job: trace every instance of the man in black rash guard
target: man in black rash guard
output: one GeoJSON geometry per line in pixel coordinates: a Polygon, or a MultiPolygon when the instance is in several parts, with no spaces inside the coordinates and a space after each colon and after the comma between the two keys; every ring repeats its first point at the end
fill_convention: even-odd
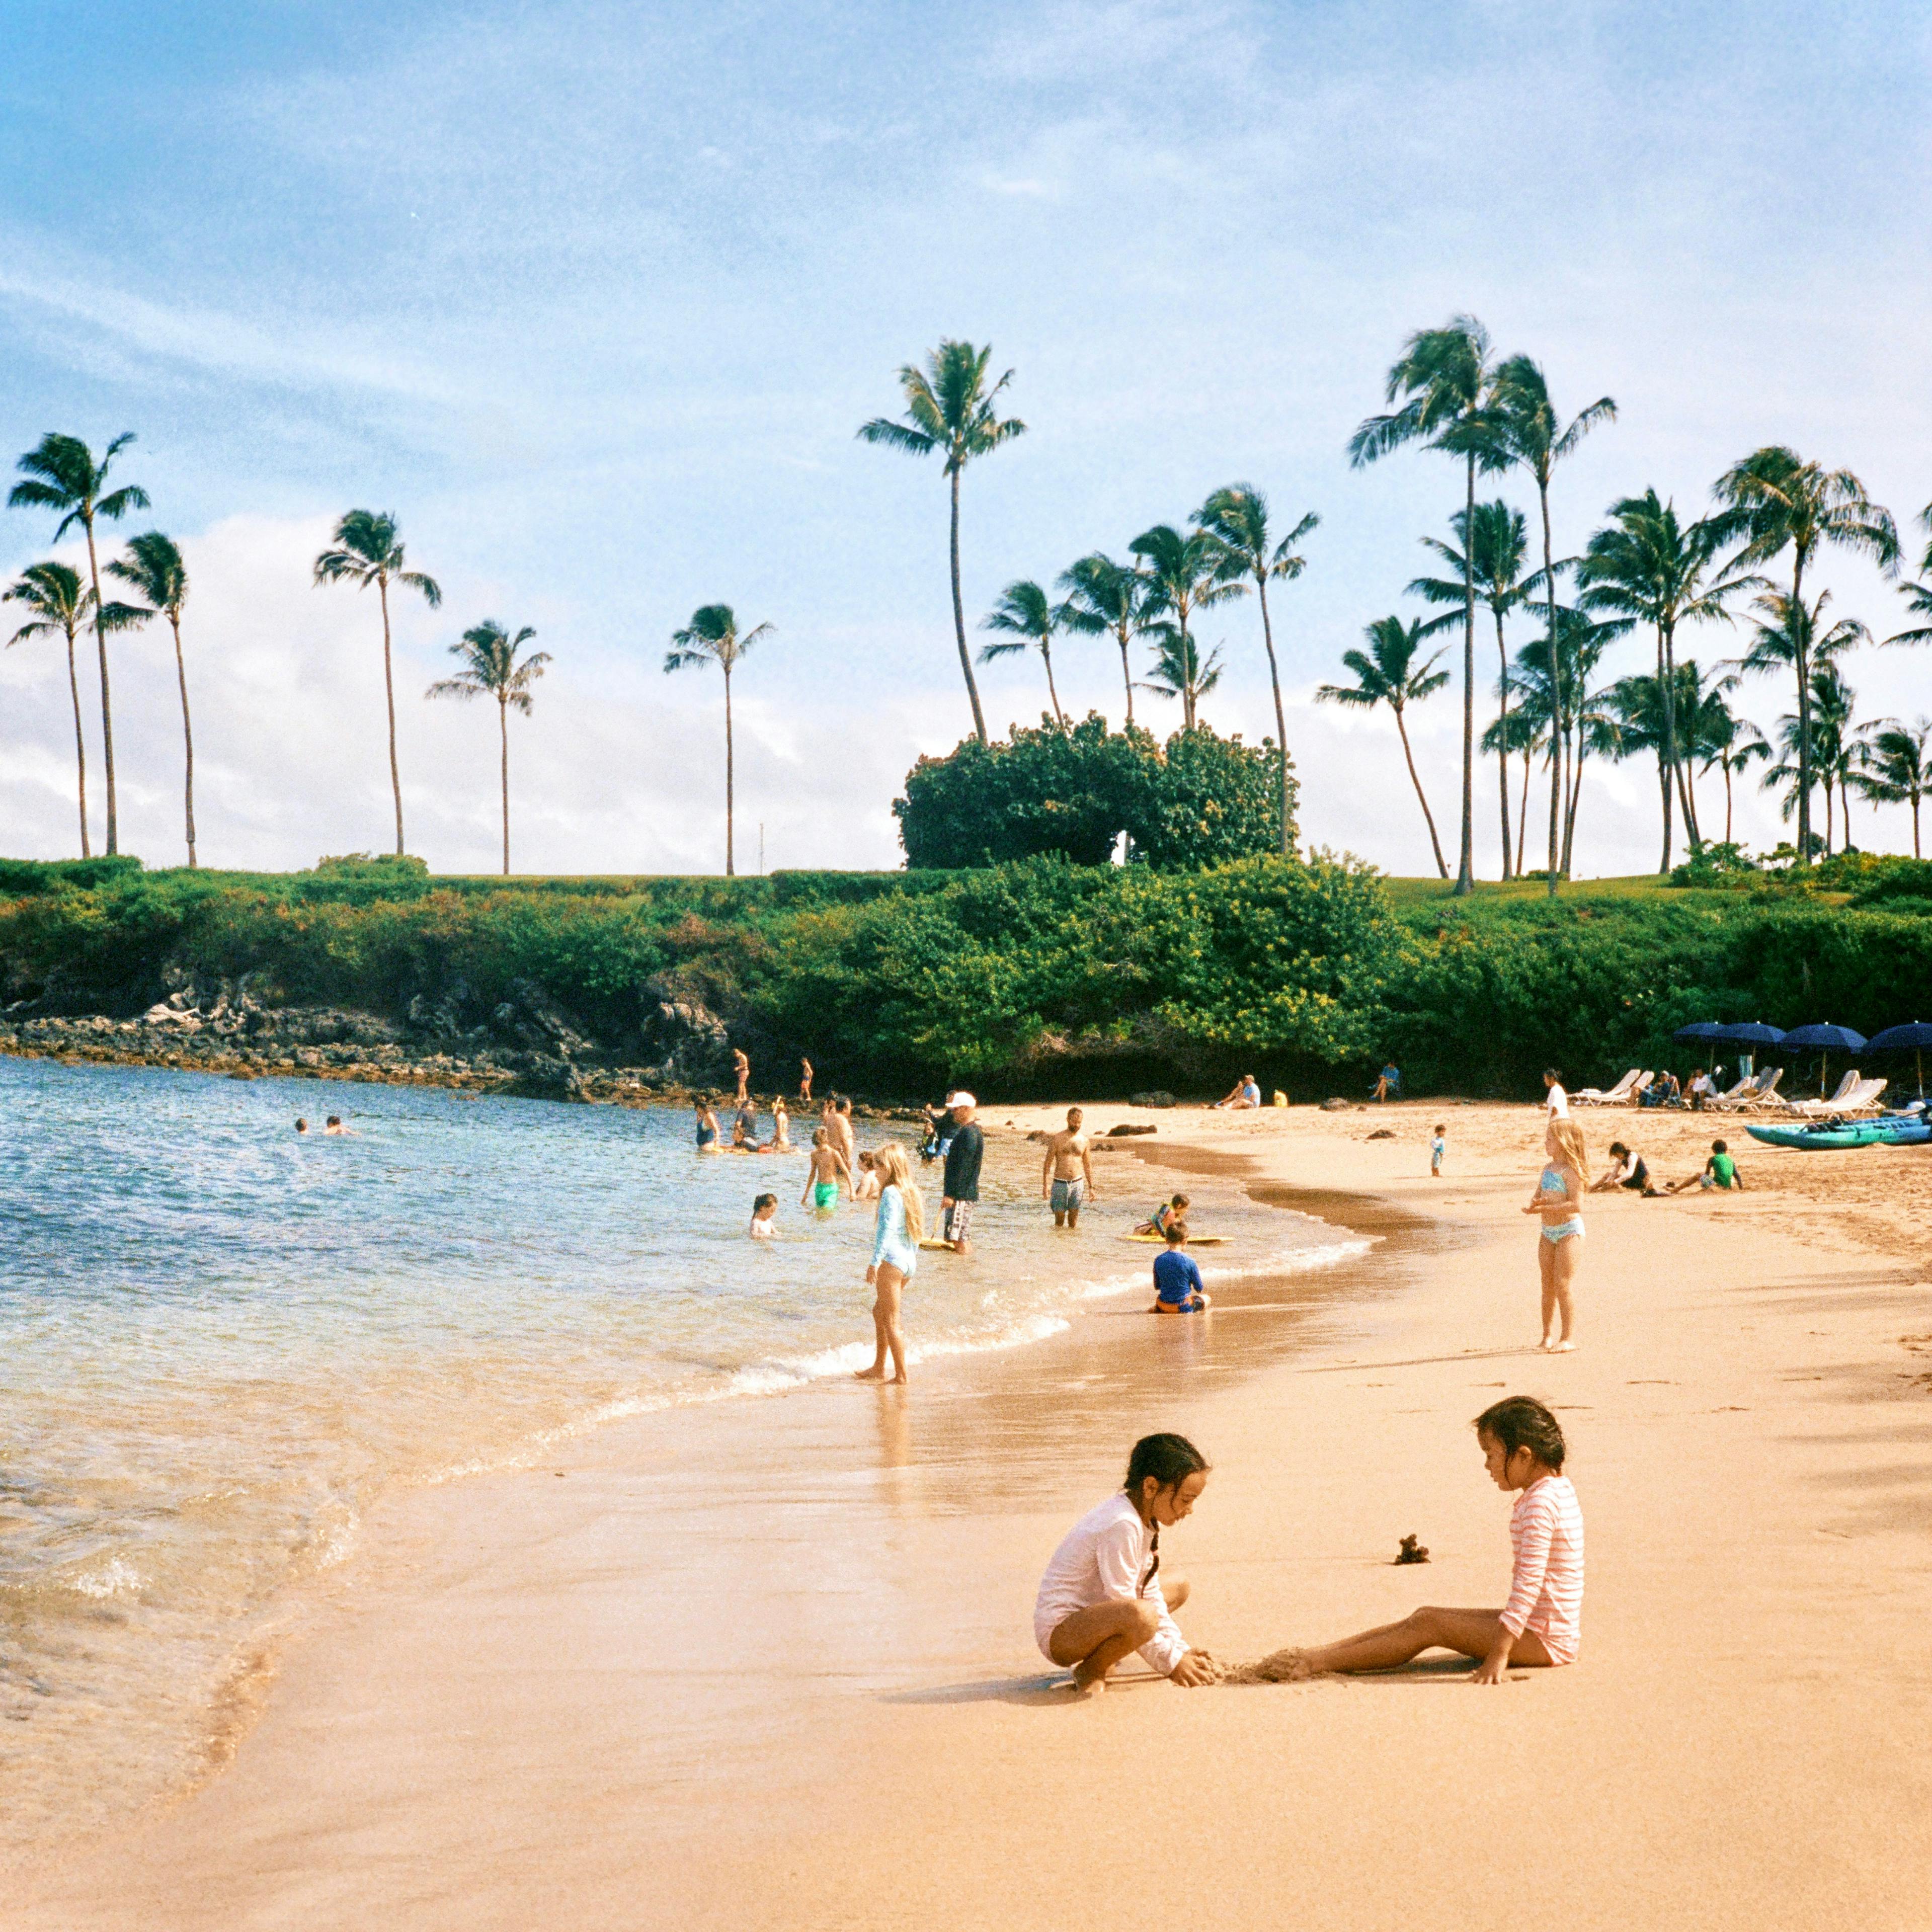
{"type": "Polygon", "coordinates": [[[977,1202],[983,1150],[983,1134],[975,1119],[976,1101],[970,1093],[956,1092],[952,1103],[952,1137],[946,1155],[944,1172],[942,1239],[956,1253],[964,1256],[970,1251],[970,1230],[973,1207],[977,1202]]]}

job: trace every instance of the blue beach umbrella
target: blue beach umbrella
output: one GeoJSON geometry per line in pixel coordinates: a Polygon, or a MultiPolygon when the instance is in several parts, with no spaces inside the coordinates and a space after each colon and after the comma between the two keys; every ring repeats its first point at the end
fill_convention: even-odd
{"type": "Polygon", "coordinates": [[[1821,1096],[1824,1094],[1828,1076],[1828,1054],[1832,1049],[1853,1054],[1866,1047],[1866,1037],[1852,1030],[1831,1024],[1818,1024],[1796,1029],[1785,1034],[1780,1043],[1785,1046],[1821,1050],[1821,1096]]]}
{"type": "Polygon", "coordinates": [[[1782,1045],[1789,1037],[1777,1029],[1759,1022],[1739,1022],[1716,1026],[1708,1036],[1711,1040],[1748,1047],[1754,1050],[1782,1045]]]}
{"type": "Polygon", "coordinates": [[[1675,1042],[1684,1044],[1702,1043],[1719,1036],[1723,1030],[1717,1022],[1709,1021],[1700,1021],[1690,1023],[1677,1030],[1671,1036],[1675,1042]]]}
{"type": "Polygon", "coordinates": [[[1866,1042],[1867,1051],[1874,1052],[1914,1052],[1920,1098],[1924,1098],[1922,1048],[1932,1043],[1932,1024],[1914,1022],[1888,1028],[1866,1042]]]}

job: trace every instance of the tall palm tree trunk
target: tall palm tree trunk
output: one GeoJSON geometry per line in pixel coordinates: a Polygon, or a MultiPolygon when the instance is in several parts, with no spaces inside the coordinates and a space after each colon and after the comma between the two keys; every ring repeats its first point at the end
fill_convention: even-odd
{"type": "Polygon", "coordinates": [[[70,624],[67,628],[68,658],[76,736],[78,803],[82,855],[84,859],[92,856],[86,805],[84,736],[77,679],[75,631],[70,624]]]}
{"type": "Polygon", "coordinates": [[[1552,754],[1548,863],[1547,896],[1554,898],[1558,892],[1559,822],[1562,817],[1562,778],[1559,749],[1561,734],[1556,726],[1562,711],[1562,683],[1555,604],[1552,544],[1546,480],[1539,477],[1539,494],[1542,528],[1552,715],[1552,754]]]}
{"type": "Polygon", "coordinates": [[[1533,766],[1533,746],[1526,746],[1523,754],[1524,760],[1522,783],[1519,802],[1516,832],[1516,872],[1519,879],[1522,873],[1527,825],[1527,802],[1533,766]]]}
{"type": "Polygon", "coordinates": [[[1732,801],[1731,761],[1727,752],[1721,758],[1725,790],[1725,844],[1730,844],[1732,837],[1732,801]]]}
{"type": "Polygon", "coordinates": [[[1118,641],[1122,657],[1124,678],[1126,693],[1126,721],[1130,728],[1134,722],[1133,704],[1133,683],[1129,649],[1129,639],[1126,625],[1122,624],[1118,634],[1118,641]]]}
{"type": "Polygon", "coordinates": [[[1797,803],[1798,863],[1802,868],[1810,863],[1810,813],[1811,765],[1810,721],[1807,626],[1802,600],[1802,554],[1794,551],[1791,621],[1798,686],[1798,794],[1797,803]]]}
{"type": "MultiPolygon", "coordinates": [[[[727,849],[726,877],[735,876],[734,851],[734,753],[730,668],[724,668],[726,736],[727,739],[727,849]]],[[[976,713],[978,700],[975,693],[974,706],[976,713]]],[[[983,726],[980,735],[984,742],[983,726]]]]}
{"type": "Polygon", "coordinates": [[[1920,833],[1920,818],[1921,794],[1915,790],[1911,795],[1911,802],[1913,836],[1913,855],[1916,861],[1921,858],[1920,833]]]}
{"type": "Polygon", "coordinates": [[[1565,807],[1562,858],[1563,871],[1567,877],[1571,872],[1574,862],[1574,834],[1586,747],[1580,719],[1578,723],[1569,778],[1568,795],[1565,807]]]}
{"type": "Polygon", "coordinates": [[[189,868],[194,868],[197,865],[193,791],[194,754],[188,689],[185,679],[184,662],[178,616],[171,610],[170,615],[177,661],[178,680],[183,716],[185,760],[184,791],[185,829],[189,868]]]}
{"type": "Polygon", "coordinates": [[[499,694],[502,836],[502,875],[507,878],[510,870],[510,820],[507,740],[507,698],[499,694]]]}
{"type": "Polygon", "coordinates": [[[1505,881],[1512,878],[1512,851],[1508,748],[1509,704],[1508,667],[1502,612],[1498,608],[1493,611],[1501,669],[1498,736],[1498,771],[1502,856],[1502,876],[1505,881]]]}
{"type": "Polygon", "coordinates": [[[1675,622],[1662,626],[1661,642],[1666,682],[1662,694],[1665,706],[1665,726],[1668,754],[1676,778],[1678,802],[1682,810],[1686,833],[1694,851],[1702,843],[1690,775],[1688,754],[1678,741],[1676,724],[1675,622]]]}
{"type": "Polygon", "coordinates": [[[1436,827],[1414,762],[1402,709],[1393,706],[1409,774],[1424,812],[1440,877],[1448,878],[1449,872],[1440,846],[1436,827]]]}
{"type": "Polygon", "coordinates": [[[1657,634],[1657,660],[1660,704],[1664,727],[1663,737],[1658,748],[1662,798],[1663,847],[1659,869],[1659,877],[1667,875],[1671,868],[1673,837],[1673,782],[1675,773],[1675,742],[1671,722],[1668,651],[1664,629],[1660,624],[1657,634]]]}
{"type": "Polygon", "coordinates": [[[1466,597],[1460,833],[1460,854],[1454,896],[1473,893],[1473,796],[1475,593],[1473,573],[1473,543],[1475,500],[1475,458],[1472,453],[1466,460],[1466,493],[1463,542],[1466,597]]]}
{"type": "Polygon", "coordinates": [[[1058,696],[1051,660],[1050,646],[1043,637],[1041,640],[1041,646],[1049,690],[1049,697],[1056,720],[1061,730],[1066,730],[1066,720],[1058,696]]]}
{"type": "MultiPolygon", "coordinates": [[[[960,496],[960,471],[956,466],[950,472],[950,563],[952,591],[958,652],[968,693],[976,736],[983,747],[989,740],[968,644],[964,622],[959,545],[960,496]]],[[[729,837],[728,830],[728,876],[730,870],[728,859],[729,837]]]]}
{"type": "Polygon", "coordinates": [[[104,760],[106,800],[106,854],[110,856],[118,854],[118,813],[112,739],[109,668],[105,643],[104,611],[101,597],[92,518],[90,512],[82,518],[86,536],[93,596],[104,730],[104,760]]]}
{"type": "Polygon", "coordinates": [[[1672,842],[1672,796],[1670,773],[1665,746],[1660,745],[1658,748],[1658,776],[1660,785],[1663,829],[1663,846],[1658,872],[1660,878],[1666,877],[1670,869],[1672,842]]]}
{"type": "Polygon", "coordinates": [[[403,810],[396,740],[395,706],[394,703],[390,620],[386,602],[386,574],[378,574],[377,580],[383,626],[385,683],[388,721],[388,742],[394,806],[398,856],[404,856],[405,850],[403,810]]]}
{"type": "Polygon", "coordinates": [[[1284,857],[1290,855],[1292,847],[1288,820],[1285,715],[1265,590],[1265,576],[1258,571],[1256,580],[1264,626],[1264,634],[1277,725],[1277,742],[1280,766],[1278,794],[1280,851],[1284,857]]]}

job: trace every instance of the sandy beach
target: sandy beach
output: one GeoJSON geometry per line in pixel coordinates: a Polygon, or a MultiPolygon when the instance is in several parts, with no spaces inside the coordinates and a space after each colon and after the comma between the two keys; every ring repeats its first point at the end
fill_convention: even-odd
{"type": "MultiPolygon", "coordinates": [[[[1757,1147],[1736,1120],[1613,1112],[1582,1117],[1594,1162],[1621,1136],[1665,1179],[1695,1172],[1714,1134],[1731,1142],[1748,1192],[1591,1202],[1576,1354],[1538,1354],[1533,1222],[1518,1211],[1540,1163],[1539,1109],[1434,1102],[1346,1112],[1148,1113],[1094,1102],[1091,1122],[1148,1121],[1158,1133],[1096,1161],[1102,1189],[1158,1198],[1190,1166],[1239,1173],[1257,1196],[1372,1237],[1367,1254],[1322,1273],[1231,1282],[1210,1318],[1158,1324],[1115,1299],[1041,1344],[922,1367],[908,1391],[834,1384],[615,1424],[571,1442],[544,1466],[398,1495],[371,1519],[356,1558],[308,1594],[232,1688],[200,1787],[178,1802],[11,1874],[6,1923],[27,1932],[106,1928],[443,1928],[1096,1927],[1162,1918],[1211,1927],[1492,1928],[1532,1915],[1574,1928],[1922,1927],[1932,1848],[1922,1628],[1932,1582],[1932,1298],[1927,1286],[1932,1161],[1919,1149],[1804,1155],[1757,1147]],[[1502,1392],[1538,1394],[1561,1412],[1589,1533],[1582,1660],[1480,1691],[1442,1660],[1376,1680],[1184,1692],[1147,1678],[1076,1704],[1033,1647],[1030,1606],[1043,1561],[1073,1517],[1113,1489],[1136,1435],[1183,1429],[1216,1465],[1204,1502],[1163,1548],[1196,1592],[1180,1620],[1190,1639],[1229,1658],[1340,1635],[1426,1603],[1496,1606],[1507,1591],[1508,1503],[1486,1481],[1468,1419],[1502,1392]],[[1412,1531],[1433,1552],[1427,1568],[1395,1568],[1396,1539],[1412,1531]],[[1448,1172],[1431,1183],[1426,1144],[1434,1121],[1448,1125],[1448,1172]]],[[[1060,1110],[991,1108],[992,1132],[1024,1135],[1060,1110]]]]}

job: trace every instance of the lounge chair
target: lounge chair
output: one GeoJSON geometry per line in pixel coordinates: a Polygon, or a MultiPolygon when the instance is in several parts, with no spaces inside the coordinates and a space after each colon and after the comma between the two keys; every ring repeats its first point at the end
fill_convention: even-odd
{"type": "Polygon", "coordinates": [[[1707,1108],[1712,1106],[1724,1107],[1738,1101],[1757,1089],[1760,1076],[1751,1075],[1742,1077],[1730,1089],[1721,1094],[1708,1096],[1705,1103],[1707,1108]]]}
{"type": "Polygon", "coordinates": [[[1786,1103],[1775,1094],[1785,1070],[1780,1066],[1768,1068],[1743,1084],[1742,1088],[1706,1104],[1706,1108],[1725,1112],[1746,1112],[1772,1107],[1782,1108],[1786,1103]]]}
{"type": "Polygon", "coordinates": [[[1787,1103],[1792,1111],[1815,1118],[1839,1118],[1876,1110],[1879,1097],[1888,1083],[1883,1078],[1868,1079],[1858,1076],[1854,1070],[1830,1100],[1787,1103]]]}
{"type": "Polygon", "coordinates": [[[1572,1103],[1592,1106],[1634,1104],[1636,1092],[1652,1077],[1652,1074],[1633,1066],[1609,1090],[1589,1088],[1578,1090],[1570,1095],[1572,1103]]]}

